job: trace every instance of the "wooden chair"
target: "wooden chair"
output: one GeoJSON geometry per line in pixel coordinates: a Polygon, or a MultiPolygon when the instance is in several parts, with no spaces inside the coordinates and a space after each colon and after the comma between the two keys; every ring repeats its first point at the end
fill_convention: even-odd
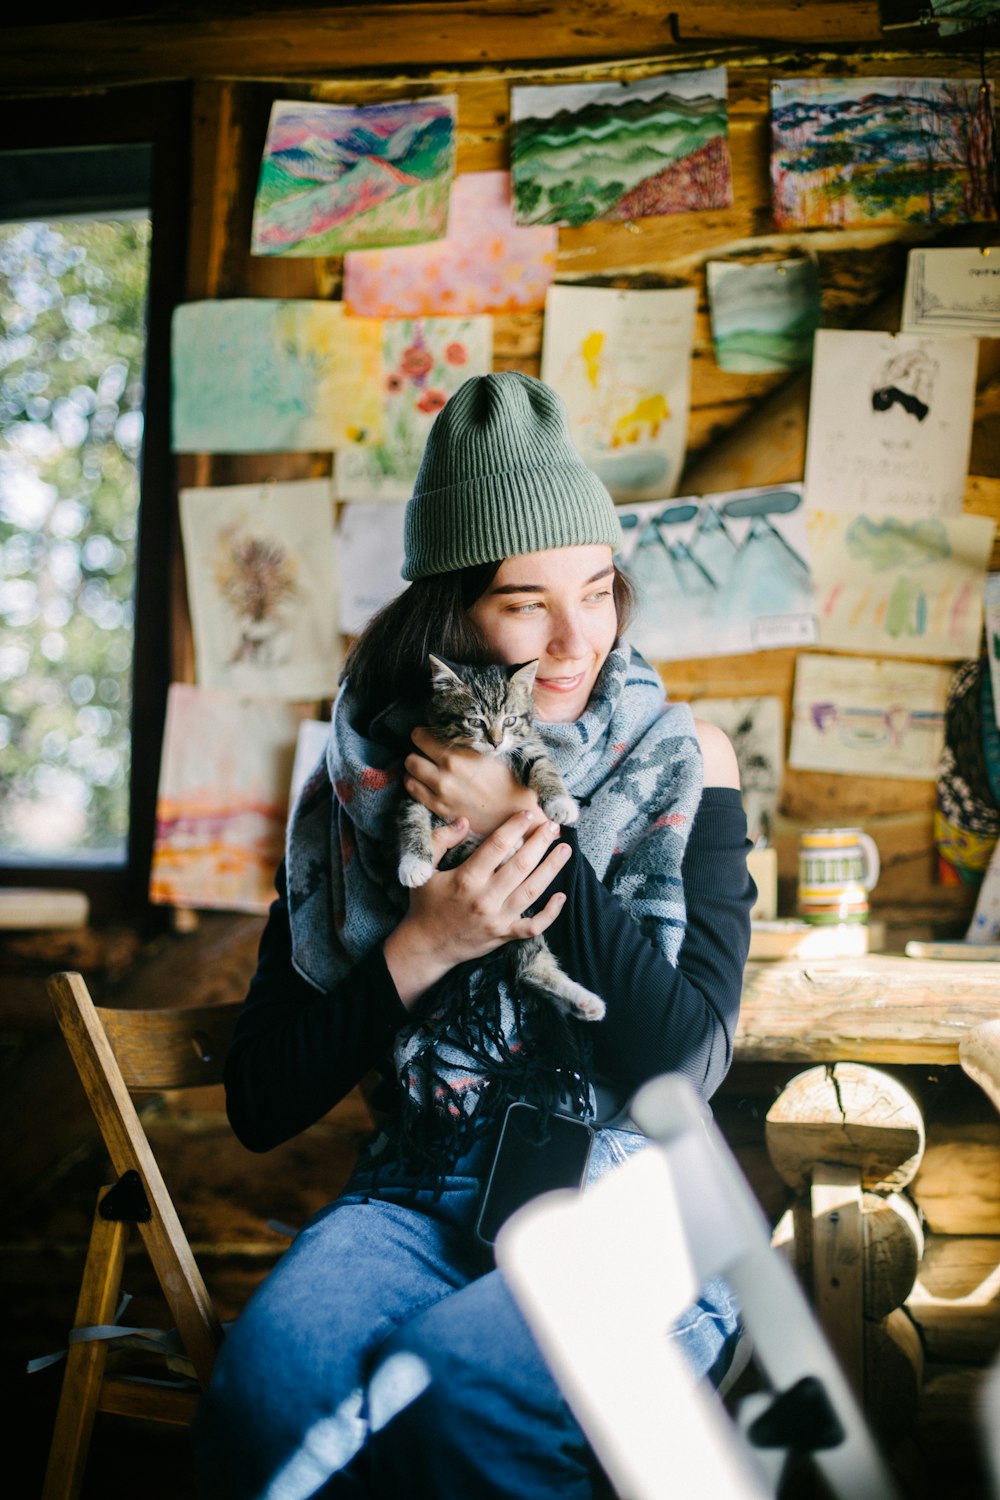
{"type": "Polygon", "coordinates": [[[98,1196],[73,1329],[98,1336],[71,1338],[43,1492],[43,1500],[73,1500],[79,1493],[97,1410],[182,1425],[190,1422],[201,1388],[208,1378],[224,1334],[135,1107],[131,1093],[180,1089],[218,1083],[240,1003],[157,1011],[114,1010],[95,1006],[81,974],[60,972],[49,979],[48,990],[54,1011],[106,1145],[117,1179],[98,1196]],[[136,1377],[109,1368],[109,1332],[119,1303],[126,1245],[133,1224],[139,1229],[173,1320],[176,1338],[193,1379],[149,1380],[148,1369],[136,1377]]]}

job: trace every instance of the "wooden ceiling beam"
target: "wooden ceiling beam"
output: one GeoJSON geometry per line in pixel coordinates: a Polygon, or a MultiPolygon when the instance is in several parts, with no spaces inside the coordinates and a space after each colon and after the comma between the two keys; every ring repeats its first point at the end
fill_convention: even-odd
{"type": "Polygon", "coordinates": [[[262,10],[236,15],[213,15],[210,9],[183,19],[151,9],[141,16],[7,26],[0,54],[0,89],[9,94],[181,79],[228,78],[318,78],[389,69],[428,69],[660,56],[719,39],[737,43],[862,44],[880,40],[878,0],[684,0],[625,0],[419,0],[407,3],[351,3],[312,9],[262,10]]]}

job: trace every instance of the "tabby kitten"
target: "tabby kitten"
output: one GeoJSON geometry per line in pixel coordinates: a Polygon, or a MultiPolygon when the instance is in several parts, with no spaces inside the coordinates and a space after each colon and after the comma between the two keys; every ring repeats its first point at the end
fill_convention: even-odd
{"type": "MultiPolygon", "coordinates": [[[[453,665],[431,655],[432,691],[426,710],[426,724],[442,743],[466,747],[503,760],[522,783],[536,791],[542,811],[553,821],[563,825],[576,822],[580,810],[534,730],[532,690],[538,665],[537,660],[517,667],[453,665]]],[[[601,1020],[607,1008],[601,998],[565,975],[542,936],[520,940],[515,947],[515,981],[541,993],[560,1010],[590,1021],[601,1020]]],[[[432,831],[444,821],[420,803],[404,795],[398,815],[399,857],[398,878],[407,887],[422,886],[432,875],[432,831]]],[[[472,834],[442,858],[442,869],[461,863],[482,840],[472,834]]]]}

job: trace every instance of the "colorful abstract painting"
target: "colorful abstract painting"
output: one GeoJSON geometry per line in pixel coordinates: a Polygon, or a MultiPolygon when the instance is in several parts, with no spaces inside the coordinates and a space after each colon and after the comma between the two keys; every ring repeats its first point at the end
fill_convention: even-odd
{"type": "Polygon", "coordinates": [[[381,439],[381,328],[376,320],[348,319],[340,302],[301,300],[233,299],[193,302],[176,308],[172,328],[172,445],[175,452],[239,452],[328,451],[354,443],[375,443],[381,439]]]}
{"type": "Polygon", "coordinates": [[[983,618],[984,581],[993,543],[994,520],[973,515],[908,521],[898,517],[809,511],[808,525],[821,645],[847,651],[960,660],[978,655],[983,618]]]}
{"type": "Polygon", "coordinates": [[[351,248],[413,244],[442,237],[447,227],[449,192],[454,172],[456,95],[348,107],[305,101],[276,101],[272,106],[254,206],[251,251],[252,255],[329,256],[351,248]]]}
{"type": "Polygon", "coordinates": [[[556,228],[516,226],[512,219],[509,174],[500,170],[458,175],[452,185],[448,234],[435,243],[388,250],[348,252],[344,260],[344,302],[351,313],[371,318],[535,311],[544,307],[545,294],[555,272],[557,233],[556,228]]]}
{"type": "Polygon", "coordinates": [[[408,500],[433,420],[450,395],[468,378],[489,373],[492,366],[492,318],[481,315],[468,318],[385,319],[382,323],[382,372],[383,442],[373,446],[339,449],[335,463],[335,491],[341,500],[408,500]]]}
{"type": "Polygon", "coordinates": [[[274,897],[274,874],[284,852],[284,834],[299,722],[310,714],[310,706],[281,703],[176,683],[169,688],[157,804],[155,842],[150,883],[151,902],[190,909],[207,908],[265,913],[274,897]]]}
{"type": "Polygon", "coordinates": [[[941,224],[992,219],[998,212],[991,186],[990,166],[994,124],[992,89],[977,78],[809,78],[775,81],[771,87],[773,213],[778,228],[912,223],[941,224]]]}
{"type": "Polygon", "coordinates": [[[676,492],[685,456],[690,398],[690,373],[696,293],[692,287],[673,290],[624,290],[554,285],[546,298],[541,376],[567,403],[572,437],[584,457],[619,502],[669,496],[676,492]]]}
{"type": "Polygon", "coordinates": [[[945,708],[951,673],[948,667],[809,653],[797,657],[789,765],[798,769],[858,775],[934,781],[944,740],[945,708]]]}
{"type": "Polygon", "coordinates": [[[638,616],[629,629],[629,638],[649,658],[662,661],[754,652],[775,647],[808,645],[816,640],[815,608],[801,485],[787,485],[618,508],[625,537],[620,562],[635,584],[639,598],[638,616]]]}
{"type": "Polygon", "coordinates": [[[822,307],[818,267],[814,259],[804,257],[753,264],[725,261],[708,261],[705,268],[715,359],[721,370],[744,373],[769,373],[792,369],[811,362],[814,335],[821,321],[822,307]]]}
{"type": "Polygon", "coordinates": [[[1000,255],[993,246],[911,249],[908,255],[901,329],[906,334],[967,335],[982,338],[1000,338],[1000,255]]]}
{"type": "Polygon", "coordinates": [[[511,89],[511,167],[516,223],[576,226],[597,219],[628,221],[642,217],[725,208],[733,203],[728,137],[726,68],[669,74],[639,81],[523,87],[511,89]]]}
{"type": "Polygon", "coordinates": [[[961,513],[969,465],[978,350],[975,339],[918,337],[863,330],[819,330],[815,337],[805,472],[806,495],[810,506],[831,510],[884,512],[912,518],[961,513]]]}
{"type": "Polygon", "coordinates": [[[180,510],[187,588],[194,637],[197,681],[201,686],[234,690],[250,695],[297,701],[336,694],[339,654],[333,504],[329,480],[180,490],[180,510]]]}

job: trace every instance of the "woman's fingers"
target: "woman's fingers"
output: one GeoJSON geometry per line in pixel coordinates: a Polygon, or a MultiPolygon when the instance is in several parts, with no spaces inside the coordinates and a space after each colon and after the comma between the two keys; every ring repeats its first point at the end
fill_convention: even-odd
{"type": "Polygon", "coordinates": [[[468,820],[463,817],[455,819],[452,823],[442,824],[433,828],[431,837],[432,849],[432,862],[436,868],[447,851],[459,845],[467,835],[469,830],[468,820]]]}
{"type": "Polygon", "coordinates": [[[543,932],[555,921],[565,904],[566,898],[565,893],[557,892],[551,897],[542,910],[531,917],[521,917],[511,925],[510,934],[511,939],[522,940],[539,936],[543,932]]]}

